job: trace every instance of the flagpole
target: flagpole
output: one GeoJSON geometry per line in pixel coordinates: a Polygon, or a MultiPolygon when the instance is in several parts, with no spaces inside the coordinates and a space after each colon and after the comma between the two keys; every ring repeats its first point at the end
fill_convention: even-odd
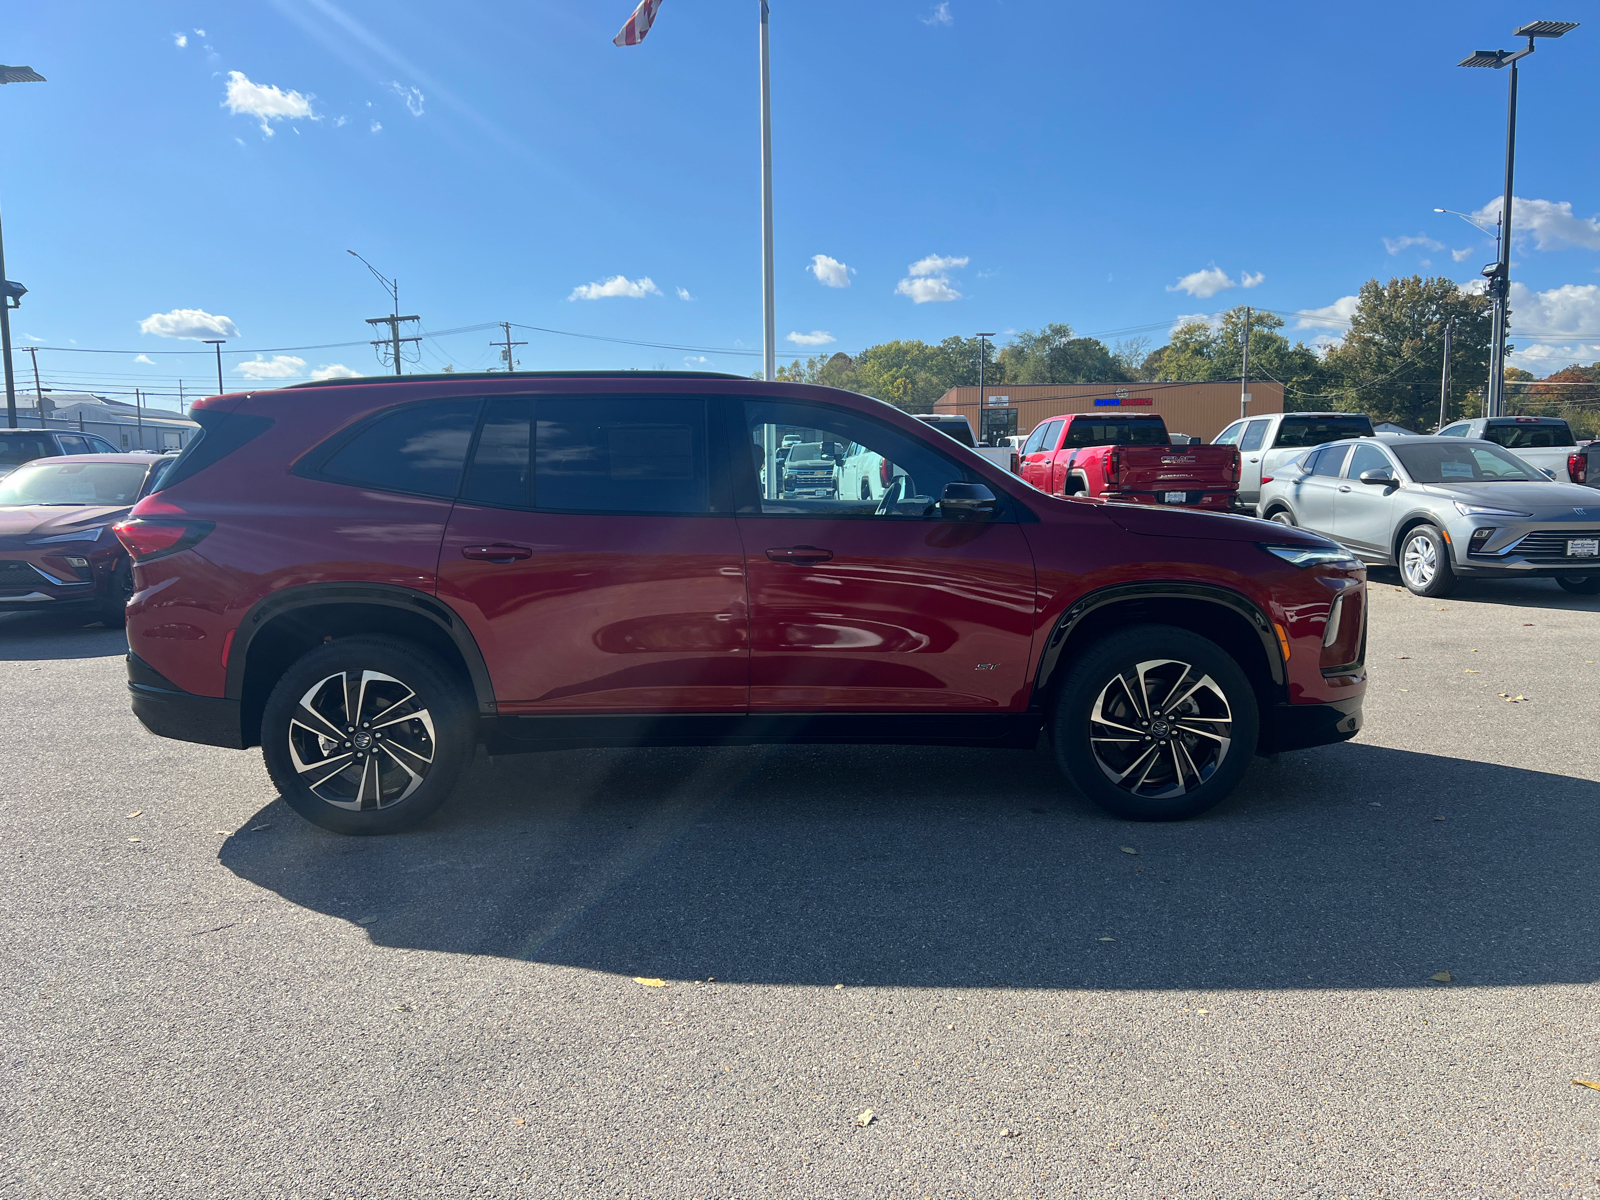
{"type": "Polygon", "coordinates": [[[768,18],[769,12],[767,0],[758,0],[760,7],[760,93],[761,117],[762,232],[764,351],[764,380],[771,381],[775,378],[776,368],[772,194],[768,18]]]}

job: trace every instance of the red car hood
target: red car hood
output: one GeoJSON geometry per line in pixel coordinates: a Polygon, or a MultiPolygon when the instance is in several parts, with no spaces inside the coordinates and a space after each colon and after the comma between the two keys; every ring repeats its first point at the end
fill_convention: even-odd
{"type": "Polygon", "coordinates": [[[1332,544],[1327,539],[1300,529],[1247,516],[1130,504],[1106,503],[1102,508],[1103,513],[1127,532],[1139,535],[1242,542],[1269,542],[1281,545],[1323,546],[1332,544]]]}
{"type": "Polygon", "coordinates": [[[0,507],[0,542],[13,543],[64,534],[85,526],[91,529],[122,517],[128,512],[129,506],[41,505],[35,506],[0,507]]]}

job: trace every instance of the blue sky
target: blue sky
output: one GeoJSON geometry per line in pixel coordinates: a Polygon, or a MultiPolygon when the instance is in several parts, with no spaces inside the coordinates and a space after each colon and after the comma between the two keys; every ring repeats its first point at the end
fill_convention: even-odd
{"type": "MultiPolygon", "coordinates": [[[[750,372],[760,346],[756,0],[667,0],[642,47],[614,47],[629,0],[422,3],[411,0],[286,0],[241,4],[8,3],[0,59],[34,66],[49,82],[0,88],[7,168],[0,176],[9,275],[31,288],[14,325],[17,346],[115,348],[115,356],[40,352],[47,384],[214,388],[214,369],[191,339],[204,313],[230,333],[229,387],[377,367],[366,345],[279,349],[361,341],[388,301],[349,248],[400,280],[402,310],[423,315],[422,369],[495,366],[490,330],[440,332],[500,320],[612,338],[720,349],[705,355],[519,330],[523,368],[688,366],[750,372]],[[231,350],[270,350],[252,367],[231,350]]],[[[1505,72],[1457,69],[1466,52],[1511,45],[1510,29],[1537,16],[1589,22],[1524,62],[1518,166],[1517,313],[1534,370],[1600,358],[1600,125],[1594,119],[1600,24],[1593,2],[1515,14],[1501,4],[1050,4],[1028,0],[772,0],[777,310],[783,356],[1064,321],[1113,342],[1135,330],[1161,341],[1174,318],[1240,304],[1333,316],[1366,278],[1421,271],[1468,280],[1493,256],[1492,241],[1434,206],[1473,212],[1498,201],[1503,159],[1505,72]]],[[[1338,323],[1306,326],[1296,337],[1338,336],[1338,323]]],[[[18,349],[19,379],[31,383],[30,359],[18,349]]]]}

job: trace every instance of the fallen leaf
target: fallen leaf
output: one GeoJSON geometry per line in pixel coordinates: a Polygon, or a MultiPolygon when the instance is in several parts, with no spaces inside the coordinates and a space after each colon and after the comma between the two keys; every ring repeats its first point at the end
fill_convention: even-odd
{"type": "Polygon", "coordinates": [[[1131,855],[1136,855],[1139,853],[1136,848],[1124,845],[1119,847],[1119,848],[1123,853],[1131,855]]]}
{"type": "Polygon", "coordinates": [[[1202,1008],[1195,1011],[1200,1015],[1209,1015],[1210,1010],[1202,1008]]]}
{"type": "Polygon", "coordinates": [[[952,1022],[951,1024],[947,1024],[947,1031],[953,1031],[955,1027],[952,1022]]]}
{"type": "Polygon", "coordinates": [[[143,809],[137,809],[125,815],[129,819],[138,817],[143,814],[143,809]]]}
{"type": "Polygon", "coordinates": [[[1450,971],[1446,970],[1432,974],[1429,978],[1434,981],[1444,983],[1448,983],[1453,981],[1453,977],[1450,971]]]}
{"type": "Polygon", "coordinates": [[[842,983],[834,984],[834,990],[842,990],[844,986],[842,983]]]}
{"type": "Polygon", "coordinates": [[[667,986],[666,982],[659,978],[634,977],[634,982],[647,987],[658,988],[662,988],[667,986]]]}
{"type": "Polygon", "coordinates": [[[131,837],[127,840],[131,843],[137,843],[142,841],[142,839],[137,837],[131,837]]]}
{"type": "Polygon", "coordinates": [[[1481,673],[1481,671],[1473,669],[1466,669],[1464,673],[1481,673]]]}
{"type": "Polygon", "coordinates": [[[855,1124],[859,1127],[865,1127],[871,1124],[875,1118],[874,1111],[870,1108],[862,1111],[855,1119],[855,1124]]]}
{"type": "Polygon", "coordinates": [[[1469,652],[1475,653],[1479,652],[1479,650],[1474,648],[1475,649],[1470,649],[1469,652]]]}
{"type": "Polygon", "coordinates": [[[1369,802],[1369,807],[1382,807],[1382,804],[1378,802],[1369,802]]]}
{"type": "Polygon", "coordinates": [[[266,830],[271,827],[270,821],[256,826],[250,827],[250,831],[254,832],[266,830]]]}
{"type": "Polygon", "coordinates": [[[522,1126],[526,1125],[526,1118],[518,1118],[512,1123],[518,1126],[522,1126]]]}
{"type": "Polygon", "coordinates": [[[1443,816],[1436,816],[1433,821],[1439,822],[1443,822],[1447,819],[1443,816]]]}
{"type": "Polygon", "coordinates": [[[1441,606],[1436,606],[1436,611],[1448,611],[1447,607],[1441,606]]]}
{"type": "Polygon", "coordinates": [[[1410,656],[1401,655],[1396,657],[1397,660],[1406,660],[1410,658],[1410,656]]]}
{"type": "Polygon", "coordinates": [[[213,831],[213,833],[219,835],[228,836],[231,831],[218,829],[213,831]]]}
{"type": "Polygon", "coordinates": [[[401,1012],[409,1012],[414,1011],[414,1006],[407,1004],[402,1004],[395,1006],[394,1011],[401,1012]]]}
{"type": "Polygon", "coordinates": [[[1591,1081],[1587,1080],[1574,1078],[1571,1082],[1575,1085],[1582,1086],[1600,1091],[1600,1082],[1591,1081]]]}
{"type": "Polygon", "coordinates": [[[1533,627],[1534,623],[1525,623],[1524,622],[1523,627],[1533,627]]]}
{"type": "Polygon", "coordinates": [[[1113,942],[1117,939],[1110,937],[1102,937],[1097,940],[1104,942],[1113,942]]]}

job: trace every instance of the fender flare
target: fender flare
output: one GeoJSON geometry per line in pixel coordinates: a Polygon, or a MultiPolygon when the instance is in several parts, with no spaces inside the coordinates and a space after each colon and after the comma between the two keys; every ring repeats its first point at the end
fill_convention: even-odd
{"type": "Polygon", "coordinates": [[[1221,586],[1201,583],[1153,581],[1110,585],[1091,592],[1074,601],[1058,618],[1045,644],[1035,675],[1031,706],[1038,707],[1059,670],[1061,654],[1074,629],[1088,614],[1107,605],[1128,600],[1153,599],[1201,600],[1228,608],[1246,619],[1260,639],[1273,687],[1281,693],[1286,691],[1286,671],[1281,649],[1271,620],[1256,604],[1243,594],[1221,586]]]}
{"type": "Polygon", "coordinates": [[[466,665],[480,715],[494,715],[497,710],[492,683],[483,655],[471,632],[455,612],[431,594],[397,585],[372,583],[317,583],[300,585],[269,594],[253,604],[238,625],[228,656],[225,698],[242,701],[249,648],[257,633],[272,620],[298,609],[330,605],[382,605],[418,615],[434,624],[450,638],[466,665]]]}

